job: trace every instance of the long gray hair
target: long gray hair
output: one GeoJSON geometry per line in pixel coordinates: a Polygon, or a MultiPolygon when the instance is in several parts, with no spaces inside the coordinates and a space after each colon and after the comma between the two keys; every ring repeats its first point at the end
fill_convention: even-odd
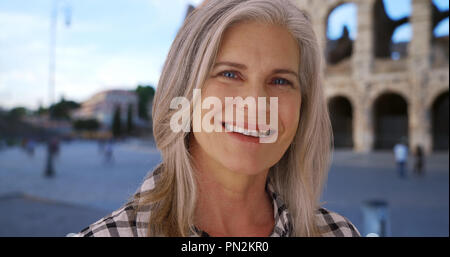
{"type": "Polygon", "coordinates": [[[323,186],[328,174],[332,135],[328,112],[320,78],[321,54],[309,17],[294,4],[288,0],[210,0],[190,14],[176,36],[166,60],[155,95],[153,109],[153,130],[156,143],[162,155],[162,162],[156,169],[160,177],[154,189],[135,200],[140,203],[151,203],[153,206],[149,221],[148,236],[187,236],[194,233],[194,217],[197,195],[197,189],[192,160],[189,150],[189,132],[174,133],[170,127],[170,120],[175,111],[170,109],[171,100],[178,96],[192,99],[194,89],[202,87],[214,63],[223,34],[231,25],[244,21],[256,21],[283,26],[297,39],[300,52],[300,64],[299,69],[302,100],[299,124],[295,138],[279,162],[270,169],[269,176],[276,190],[284,200],[291,216],[293,225],[293,236],[319,236],[320,232],[316,225],[315,216],[323,186]]]}

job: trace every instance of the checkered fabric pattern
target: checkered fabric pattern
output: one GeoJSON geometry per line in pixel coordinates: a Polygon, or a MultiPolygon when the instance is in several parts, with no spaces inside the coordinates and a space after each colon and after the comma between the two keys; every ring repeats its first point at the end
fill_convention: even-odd
{"type": "MultiPolygon", "coordinates": [[[[122,207],[84,229],[80,232],[70,236],[79,237],[143,237],[147,236],[148,222],[151,212],[151,205],[143,205],[136,213],[136,207],[130,201],[122,207]]],[[[322,232],[324,237],[355,237],[360,236],[359,232],[349,220],[342,216],[334,212],[330,211],[320,207],[316,213],[317,223],[322,232]]],[[[268,182],[266,189],[273,201],[275,225],[270,237],[290,237],[292,230],[292,222],[287,207],[278,194],[274,190],[270,182],[268,182]]],[[[138,195],[145,193],[154,188],[159,175],[156,171],[147,176],[136,193],[138,195]]],[[[205,232],[194,227],[195,233],[190,236],[210,236],[205,232]]]]}

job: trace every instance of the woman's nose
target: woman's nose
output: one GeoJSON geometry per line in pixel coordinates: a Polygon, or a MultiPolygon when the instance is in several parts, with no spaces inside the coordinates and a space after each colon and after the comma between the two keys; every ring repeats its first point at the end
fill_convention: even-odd
{"type": "Polygon", "coordinates": [[[255,118],[259,115],[263,115],[268,116],[270,108],[270,95],[264,81],[260,80],[255,80],[251,81],[247,81],[246,85],[242,89],[240,96],[244,99],[247,99],[248,97],[252,98],[252,102],[255,104],[253,109],[248,106],[243,107],[246,112],[252,110],[252,114],[248,113],[244,114],[249,118],[255,118]],[[256,117],[250,117],[255,116],[256,117]]]}
{"type": "Polygon", "coordinates": [[[244,98],[248,97],[252,97],[254,98],[256,102],[258,102],[258,98],[268,98],[269,96],[266,86],[264,81],[260,80],[254,80],[252,81],[248,81],[247,85],[243,88],[245,88],[245,96],[243,96],[244,98]]]}

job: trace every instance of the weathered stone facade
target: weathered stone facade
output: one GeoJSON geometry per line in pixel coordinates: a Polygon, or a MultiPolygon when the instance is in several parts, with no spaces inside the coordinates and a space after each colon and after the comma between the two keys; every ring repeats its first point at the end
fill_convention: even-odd
{"type": "MultiPolygon", "coordinates": [[[[356,3],[358,25],[357,36],[354,42],[352,55],[347,62],[348,67],[340,72],[331,72],[330,65],[323,65],[323,71],[324,83],[327,99],[331,100],[336,97],[344,97],[351,103],[352,111],[352,129],[353,149],[358,152],[369,152],[374,150],[376,137],[375,124],[375,105],[378,98],[388,93],[399,95],[405,100],[407,107],[407,137],[411,148],[421,145],[427,153],[433,151],[432,118],[432,107],[437,98],[443,94],[448,94],[449,88],[449,65],[448,56],[443,63],[433,65],[432,56],[434,49],[432,41],[432,7],[431,0],[411,0],[412,11],[409,21],[412,28],[412,38],[408,45],[406,58],[398,60],[384,59],[377,59],[374,55],[374,45],[378,42],[374,39],[373,26],[374,18],[373,6],[377,0],[355,0],[351,1],[339,0],[295,0],[299,7],[307,12],[311,18],[322,47],[326,49],[327,39],[326,34],[328,17],[334,8],[344,3],[356,3]]],[[[325,57],[322,62],[326,63],[325,57]]]]}

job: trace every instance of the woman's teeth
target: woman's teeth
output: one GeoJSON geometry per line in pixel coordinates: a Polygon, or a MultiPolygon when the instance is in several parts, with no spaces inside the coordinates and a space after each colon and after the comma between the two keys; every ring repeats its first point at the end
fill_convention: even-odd
{"type": "Polygon", "coordinates": [[[250,130],[246,129],[231,125],[227,123],[224,123],[224,128],[225,126],[226,130],[242,134],[247,136],[258,137],[266,137],[270,136],[271,132],[271,130],[260,131],[256,130],[250,130]]]}

